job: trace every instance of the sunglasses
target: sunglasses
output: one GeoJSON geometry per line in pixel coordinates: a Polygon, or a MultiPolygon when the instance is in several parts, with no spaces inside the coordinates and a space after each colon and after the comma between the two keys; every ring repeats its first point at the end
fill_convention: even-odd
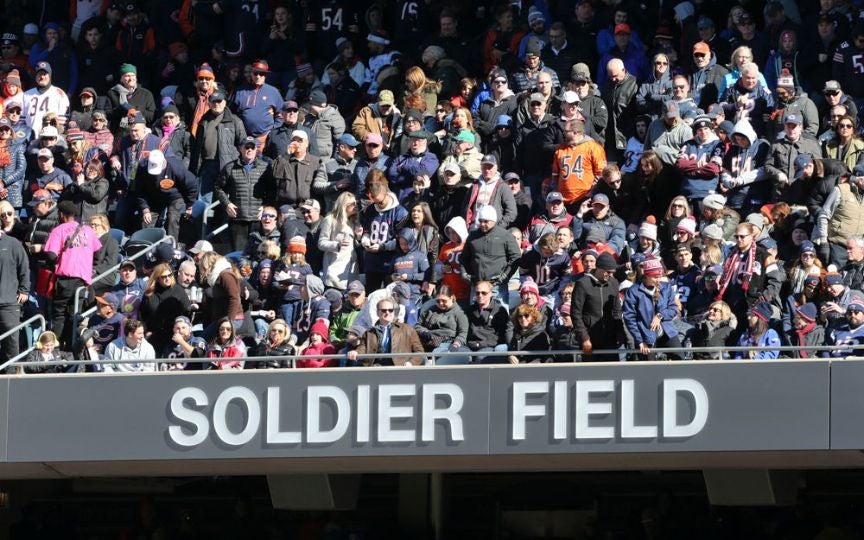
{"type": "Polygon", "coordinates": [[[707,55],[704,53],[694,53],[693,56],[697,58],[703,58],[707,55]]]}
{"type": "Polygon", "coordinates": [[[852,129],[854,125],[846,123],[841,123],[843,124],[838,124],[838,128],[841,129],[852,129]]]}
{"type": "Polygon", "coordinates": [[[483,291],[479,290],[475,292],[477,293],[475,294],[485,296],[491,294],[491,291],[483,291]]]}
{"type": "Polygon", "coordinates": [[[736,235],[738,234],[734,235],[734,238],[738,239],[742,239],[750,237],[750,235],[736,235]]]}
{"type": "Polygon", "coordinates": [[[380,313],[393,313],[394,311],[393,307],[388,309],[384,308],[379,308],[378,311],[380,313]]]}
{"type": "Polygon", "coordinates": [[[654,64],[655,65],[668,65],[668,62],[659,61],[655,61],[654,64]]]}
{"type": "Polygon", "coordinates": [[[682,204],[675,203],[677,204],[675,204],[670,205],[674,208],[683,208],[686,207],[682,204]]]}
{"type": "Polygon", "coordinates": [[[519,317],[517,318],[524,319],[529,319],[533,316],[530,314],[522,314],[517,316],[519,317]]]}
{"type": "Polygon", "coordinates": [[[266,72],[257,71],[253,71],[253,75],[256,76],[266,76],[266,72]]]}
{"type": "Polygon", "coordinates": [[[506,80],[499,80],[501,79],[493,81],[494,84],[502,85],[500,84],[506,84],[506,80]]]}
{"type": "Polygon", "coordinates": [[[365,146],[368,148],[378,148],[380,145],[372,143],[367,143],[365,146]]]}
{"type": "Polygon", "coordinates": [[[862,311],[857,309],[853,309],[855,308],[851,309],[848,309],[847,311],[847,315],[853,315],[862,313],[862,311]]]}
{"type": "Polygon", "coordinates": [[[711,307],[707,310],[710,312],[721,312],[722,310],[721,308],[715,307],[711,307]]]}
{"type": "Polygon", "coordinates": [[[438,113],[444,113],[447,112],[443,109],[436,109],[435,112],[438,113]]]}
{"type": "Polygon", "coordinates": [[[5,217],[11,217],[15,215],[15,213],[10,211],[6,211],[8,212],[3,212],[1,215],[5,217]]]}
{"type": "Polygon", "coordinates": [[[162,279],[169,279],[173,277],[173,274],[163,274],[163,275],[159,277],[162,279]]]}
{"type": "Polygon", "coordinates": [[[535,102],[531,102],[530,106],[531,105],[533,107],[538,107],[542,105],[542,102],[536,101],[535,102]]]}
{"type": "Polygon", "coordinates": [[[270,213],[263,213],[261,217],[262,217],[262,219],[274,219],[278,216],[276,214],[270,213]]]}

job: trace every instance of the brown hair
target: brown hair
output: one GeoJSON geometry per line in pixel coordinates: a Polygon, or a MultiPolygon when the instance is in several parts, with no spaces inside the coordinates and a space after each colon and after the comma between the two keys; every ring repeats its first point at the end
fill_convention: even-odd
{"type": "Polygon", "coordinates": [[[539,310],[532,306],[525,304],[520,304],[514,311],[512,316],[512,320],[515,326],[519,327],[518,322],[520,315],[530,314],[531,316],[532,325],[536,324],[540,321],[541,315],[539,310]]]}

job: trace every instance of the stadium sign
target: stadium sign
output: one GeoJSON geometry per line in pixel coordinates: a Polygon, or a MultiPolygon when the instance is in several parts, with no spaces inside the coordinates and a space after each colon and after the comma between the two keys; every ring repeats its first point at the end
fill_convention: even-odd
{"type": "MultiPolygon", "coordinates": [[[[829,449],[831,363],[823,361],[770,362],[640,363],[412,369],[394,368],[335,370],[302,370],[132,375],[34,376],[0,378],[0,455],[7,462],[34,462],[331,457],[446,456],[784,450],[829,449]]],[[[864,403],[854,416],[860,419],[864,403]]]]}

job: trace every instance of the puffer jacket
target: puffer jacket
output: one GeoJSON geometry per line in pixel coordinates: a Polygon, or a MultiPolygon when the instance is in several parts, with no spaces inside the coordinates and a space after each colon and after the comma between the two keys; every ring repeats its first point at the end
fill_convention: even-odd
{"type": "Polygon", "coordinates": [[[258,221],[258,210],[264,203],[267,181],[267,177],[270,173],[269,165],[262,159],[256,157],[252,164],[251,168],[247,170],[241,159],[237,159],[224,168],[218,178],[214,187],[214,195],[225,207],[229,202],[237,205],[237,221],[258,221]]]}
{"type": "Polygon", "coordinates": [[[466,344],[469,326],[467,317],[461,308],[455,303],[448,309],[441,309],[436,305],[422,313],[414,330],[422,337],[427,334],[434,341],[448,342],[457,341],[462,345],[466,344]]]}
{"type": "Polygon", "coordinates": [[[317,155],[323,158],[327,158],[333,155],[335,142],[345,131],[345,122],[338,110],[334,105],[327,105],[317,116],[311,112],[307,112],[304,125],[310,128],[315,135],[318,153],[317,155]]]}
{"type": "Polygon", "coordinates": [[[10,160],[10,164],[4,167],[0,167],[0,180],[7,191],[5,199],[15,208],[21,208],[23,204],[22,192],[27,165],[24,153],[24,145],[17,144],[8,146],[10,160]]]}

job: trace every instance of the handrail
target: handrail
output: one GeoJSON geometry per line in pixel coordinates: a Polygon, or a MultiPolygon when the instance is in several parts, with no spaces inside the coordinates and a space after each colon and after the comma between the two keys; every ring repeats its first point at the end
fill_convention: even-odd
{"type": "MultiPolygon", "coordinates": [[[[0,335],[0,341],[1,341],[13,335],[17,337],[17,333],[23,328],[31,325],[35,321],[41,321],[41,328],[40,333],[44,333],[46,328],[46,320],[43,314],[37,314],[22,322],[18,325],[0,335]]],[[[19,358],[31,351],[33,347],[11,359],[6,360],[3,364],[0,364],[0,371],[1,371],[13,363],[19,358]]]]}
{"type": "MultiPolygon", "coordinates": [[[[90,283],[94,283],[117,272],[121,266],[122,262],[130,260],[134,261],[150,252],[158,244],[174,241],[173,237],[167,235],[150,245],[150,247],[139,252],[129,257],[124,257],[124,261],[116,264],[104,272],[94,277],[90,283]]],[[[78,334],[76,330],[78,319],[91,315],[96,309],[92,307],[83,313],[79,313],[80,309],[81,293],[87,289],[87,286],[80,286],[75,291],[73,303],[73,315],[72,319],[73,327],[71,342],[74,347],[77,343],[78,334]]]]}
{"type": "MultiPolygon", "coordinates": [[[[580,363],[575,359],[582,356],[582,352],[577,350],[552,350],[548,351],[455,352],[437,353],[426,352],[378,353],[358,354],[358,359],[373,359],[417,357],[432,361],[426,366],[435,366],[435,358],[474,356],[485,357],[504,357],[513,356],[522,357],[541,356],[574,357],[573,363],[580,363]]],[[[202,364],[222,361],[218,358],[156,358],[140,359],[125,360],[78,360],[35,362],[20,362],[15,366],[54,366],[161,363],[170,364],[183,363],[202,364]]],[[[698,352],[721,353],[725,351],[763,351],[765,347],[739,346],[724,347],[686,347],[655,349],[654,352],[670,353],[675,352],[698,352]]],[[[246,362],[263,361],[287,361],[290,369],[296,369],[296,360],[304,360],[312,357],[292,355],[286,356],[245,357],[235,359],[246,362]]],[[[838,346],[823,346],[783,346],[771,347],[770,350],[787,351],[828,351],[837,350],[838,346]]],[[[608,349],[594,351],[593,354],[616,355],[643,355],[638,349],[608,349]]],[[[315,354],[313,358],[336,359],[346,359],[345,354],[315,354]]],[[[841,346],[843,350],[864,351],[864,344],[859,345],[841,346]]],[[[816,356],[812,359],[823,359],[816,356]]],[[[838,358],[824,358],[828,360],[838,358]]]]}
{"type": "MultiPolygon", "coordinates": [[[[202,225],[200,233],[200,238],[205,238],[209,237],[206,230],[209,219],[209,215],[212,210],[221,205],[221,201],[215,200],[204,209],[202,216],[202,225]]],[[[211,233],[214,235],[216,233],[211,233]]]]}

